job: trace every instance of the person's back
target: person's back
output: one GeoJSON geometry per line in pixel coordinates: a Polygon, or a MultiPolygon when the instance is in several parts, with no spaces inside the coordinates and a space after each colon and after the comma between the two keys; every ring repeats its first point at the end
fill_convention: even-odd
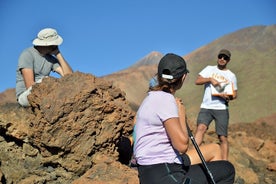
{"type": "Polygon", "coordinates": [[[166,130],[161,120],[165,120],[169,117],[174,117],[178,116],[175,99],[172,94],[161,91],[150,91],[148,95],[143,102],[140,107],[137,113],[136,118],[137,122],[135,126],[135,131],[136,135],[135,139],[140,140],[136,142],[134,148],[134,152],[136,159],[138,163],[143,165],[163,163],[175,163],[173,162],[181,163],[180,159],[171,145],[171,143],[167,135],[166,130]],[[162,108],[166,106],[168,108],[162,108]]]}

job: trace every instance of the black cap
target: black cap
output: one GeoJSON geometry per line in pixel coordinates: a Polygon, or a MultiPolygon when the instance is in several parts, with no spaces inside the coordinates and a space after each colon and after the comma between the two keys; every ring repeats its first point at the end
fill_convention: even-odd
{"type": "Polygon", "coordinates": [[[177,55],[172,53],[168,53],[163,57],[161,59],[158,66],[158,76],[163,78],[170,79],[176,79],[181,77],[185,74],[189,72],[189,70],[187,69],[185,60],[181,57],[177,55]]]}

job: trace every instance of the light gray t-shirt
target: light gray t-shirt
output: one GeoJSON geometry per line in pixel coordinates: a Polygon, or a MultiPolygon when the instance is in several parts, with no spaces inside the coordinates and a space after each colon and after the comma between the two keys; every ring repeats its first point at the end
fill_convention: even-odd
{"type": "Polygon", "coordinates": [[[18,96],[26,90],[27,90],[25,86],[24,80],[21,71],[21,69],[26,68],[33,69],[34,73],[34,77],[36,82],[46,76],[49,76],[51,71],[54,71],[60,66],[57,59],[53,56],[51,55],[41,56],[37,50],[33,47],[32,47],[25,49],[21,54],[18,61],[18,64],[16,72],[16,96],[18,99],[18,96]]]}
{"type": "Polygon", "coordinates": [[[173,147],[169,137],[164,126],[163,122],[171,118],[179,117],[178,112],[176,101],[173,95],[162,91],[151,91],[142,103],[137,113],[136,117],[136,121],[134,130],[135,134],[134,141],[134,154],[138,164],[143,165],[149,165],[161,163],[181,163],[181,158],[180,160],[179,154],[173,147]]]}

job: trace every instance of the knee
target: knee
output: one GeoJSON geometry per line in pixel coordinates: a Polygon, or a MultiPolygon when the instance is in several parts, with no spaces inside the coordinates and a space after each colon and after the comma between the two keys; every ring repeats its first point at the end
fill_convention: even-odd
{"type": "Polygon", "coordinates": [[[21,95],[20,97],[19,95],[18,102],[22,107],[26,107],[30,106],[27,96],[25,96],[21,95]]]}
{"type": "Polygon", "coordinates": [[[221,143],[223,143],[227,144],[228,142],[228,140],[226,136],[219,136],[219,139],[221,143]]]}
{"type": "Polygon", "coordinates": [[[213,150],[215,151],[219,154],[221,154],[221,149],[219,144],[214,144],[216,143],[212,144],[213,146],[213,150]]]}
{"type": "Polygon", "coordinates": [[[227,183],[234,183],[235,175],[235,168],[231,162],[227,161],[225,161],[225,166],[224,168],[228,176],[229,177],[225,177],[225,178],[227,181],[227,183]]]}
{"type": "Polygon", "coordinates": [[[212,145],[212,149],[214,154],[214,156],[213,160],[222,160],[222,154],[221,149],[219,144],[210,144],[212,145]]]}
{"type": "Polygon", "coordinates": [[[200,132],[205,133],[207,130],[207,126],[203,124],[199,124],[197,127],[197,132],[200,132]]]}
{"type": "Polygon", "coordinates": [[[233,164],[228,161],[227,161],[221,160],[223,161],[212,162],[214,167],[212,168],[214,173],[216,173],[216,179],[217,183],[232,184],[234,183],[235,177],[235,169],[233,165],[233,164]]]}

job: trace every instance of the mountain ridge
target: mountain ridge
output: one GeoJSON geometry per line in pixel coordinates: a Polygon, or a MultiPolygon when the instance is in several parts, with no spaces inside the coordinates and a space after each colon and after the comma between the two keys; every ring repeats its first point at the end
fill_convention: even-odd
{"type": "MultiPolygon", "coordinates": [[[[269,26],[251,26],[226,35],[217,39],[182,57],[186,60],[190,72],[183,87],[176,95],[184,99],[188,112],[193,119],[195,119],[202,99],[203,86],[196,86],[194,83],[198,73],[207,65],[216,65],[216,59],[218,51],[223,48],[227,48],[233,53],[228,68],[235,73],[238,79],[238,99],[230,103],[231,122],[251,122],[261,117],[268,116],[272,113],[276,112],[276,103],[273,99],[274,93],[268,86],[276,83],[276,80],[273,76],[273,69],[276,63],[276,34],[276,24],[269,26]],[[260,103],[260,97],[264,103],[260,103]],[[267,92],[262,89],[269,89],[267,92]]],[[[147,65],[141,65],[145,61],[142,59],[136,63],[135,67],[131,67],[106,76],[104,78],[111,81],[120,88],[125,91],[132,107],[136,110],[146,94],[149,79],[157,73],[157,64],[147,65]],[[122,73],[124,77],[120,76],[122,73]]]]}

